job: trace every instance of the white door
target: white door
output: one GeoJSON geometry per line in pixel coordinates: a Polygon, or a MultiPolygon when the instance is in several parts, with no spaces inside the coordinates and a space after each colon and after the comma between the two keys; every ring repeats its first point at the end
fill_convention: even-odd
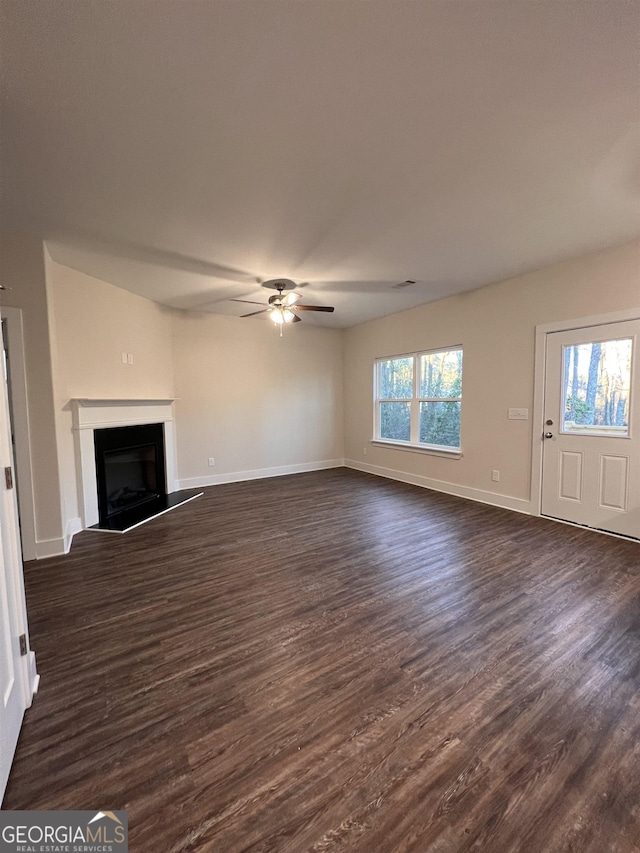
{"type": "Polygon", "coordinates": [[[640,339],[640,319],[547,334],[546,355],[542,505],[541,514],[640,539],[640,364],[638,350],[640,339]]]}
{"type": "Polygon", "coordinates": [[[7,388],[4,373],[0,366],[0,803],[4,794],[24,712],[31,702],[30,666],[34,666],[33,654],[27,651],[28,639],[22,568],[15,489],[8,487],[11,483],[5,477],[5,468],[13,470],[9,425],[7,388]],[[21,635],[23,646],[21,650],[21,635]]]}

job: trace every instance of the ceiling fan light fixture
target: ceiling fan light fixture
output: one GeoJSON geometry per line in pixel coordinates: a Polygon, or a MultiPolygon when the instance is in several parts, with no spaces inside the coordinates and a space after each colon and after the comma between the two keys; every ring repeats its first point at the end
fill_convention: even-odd
{"type": "Polygon", "coordinates": [[[271,309],[270,314],[271,319],[277,324],[280,325],[293,322],[295,315],[292,311],[285,307],[277,306],[271,309]]]}
{"type": "Polygon", "coordinates": [[[269,297],[267,304],[243,299],[233,299],[229,301],[255,305],[264,305],[261,311],[252,311],[240,316],[249,317],[259,314],[266,314],[279,328],[281,337],[283,325],[302,321],[298,312],[307,311],[332,313],[335,309],[331,306],[325,306],[297,304],[302,297],[298,293],[290,292],[283,296],[285,290],[291,291],[295,286],[294,281],[282,279],[275,279],[264,283],[261,286],[278,291],[277,293],[269,297]]]}

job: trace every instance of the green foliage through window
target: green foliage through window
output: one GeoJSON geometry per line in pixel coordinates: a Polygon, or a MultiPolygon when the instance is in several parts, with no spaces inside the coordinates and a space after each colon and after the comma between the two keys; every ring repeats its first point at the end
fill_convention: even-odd
{"type": "Polygon", "coordinates": [[[380,399],[405,399],[413,397],[413,372],[414,366],[412,357],[402,357],[379,362],[380,378],[380,399]]]}
{"type": "Polygon", "coordinates": [[[460,448],[460,420],[461,402],[420,402],[420,431],[419,442],[431,445],[441,445],[454,448],[460,448]]]}
{"type": "Polygon", "coordinates": [[[462,384],[462,350],[453,350],[439,353],[428,353],[420,356],[421,379],[420,386],[420,398],[457,398],[461,396],[462,384]]]}
{"type": "Polygon", "coordinates": [[[460,437],[463,352],[460,348],[442,351],[421,353],[378,360],[376,374],[377,383],[376,404],[376,437],[384,440],[405,442],[417,445],[455,449],[460,448],[460,437]]]}
{"type": "Polygon", "coordinates": [[[409,402],[382,402],[380,405],[380,436],[389,440],[410,441],[410,424],[411,414],[409,402]]]}
{"type": "Polygon", "coordinates": [[[589,428],[624,435],[628,434],[632,346],[632,339],[626,339],[593,342],[564,347],[564,400],[563,431],[568,432],[589,428]]]}

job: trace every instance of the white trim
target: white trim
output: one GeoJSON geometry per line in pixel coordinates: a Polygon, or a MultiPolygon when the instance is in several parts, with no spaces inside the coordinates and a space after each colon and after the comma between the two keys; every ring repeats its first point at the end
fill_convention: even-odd
{"type": "Polygon", "coordinates": [[[65,554],[69,553],[71,547],[73,536],[77,533],[81,532],[83,528],[82,523],[82,519],[79,517],[73,517],[67,522],[64,539],[64,552],[65,554]]]}
{"type": "Polygon", "coordinates": [[[188,478],[178,480],[178,489],[199,488],[249,480],[260,479],[341,467],[345,466],[345,459],[334,459],[307,463],[303,463],[267,468],[233,472],[225,474],[188,478]]]}
{"type": "Polygon", "coordinates": [[[56,538],[47,540],[39,540],[36,544],[36,559],[38,560],[45,559],[56,556],[61,556],[69,552],[65,548],[65,537],[56,538]]]}
{"type": "Polygon", "coordinates": [[[159,398],[155,399],[135,398],[73,398],[78,407],[87,408],[126,407],[157,405],[163,406],[172,404],[177,398],[159,398]]]}
{"type": "Polygon", "coordinates": [[[35,547],[35,555],[34,559],[40,560],[52,557],[65,555],[69,553],[72,544],[73,536],[83,530],[82,519],[78,517],[74,517],[67,522],[65,534],[63,537],[37,541],[35,547]]]}
{"type": "MultiPolygon", "coordinates": [[[[108,419],[103,421],[97,421],[87,425],[87,424],[77,427],[78,430],[92,430],[106,428],[110,428],[114,426],[125,426],[151,424],[158,422],[152,418],[144,417],[130,417],[119,419],[114,425],[114,422],[108,419]]],[[[173,418],[160,419],[162,420],[160,422],[164,423],[173,422],[173,418]]]]}
{"type": "Polygon", "coordinates": [[[431,445],[426,446],[383,439],[374,439],[370,441],[371,444],[384,447],[388,447],[426,454],[440,456],[457,459],[462,458],[463,454],[461,449],[457,448],[453,448],[439,447],[431,445]]]}
{"type": "Polygon", "coordinates": [[[580,318],[553,322],[536,326],[536,335],[540,329],[545,334],[560,331],[565,331],[576,330],[588,327],[640,319],[640,306],[634,308],[626,309],[606,314],[589,316],[580,318]]]}
{"type": "Polygon", "coordinates": [[[526,514],[532,514],[529,501],[465,486],[379,466],[367,464],[354,460],[346,459],[344,463],[346,467],[383,477],[483,503],[526,514]]]}
{"type": "Polygon", "coordinates": [[[546,343],[548,334],[595,326],[640,319],[640,308],[633,308],[602,315],[598,315],[537,325],[535,333],[534,372],[534,395],[532,413],[532,453],[531,476],[531,514],[541,517],[542,497],[543,431],[546,363],[546,343]]]}
{"type": "Polygon", "coordinates": [[[14,423],[16,480],[17,478],[22,554],[24,562],[36,559],[37,553],[33,478],[31,462],[31,441],[30,434],[22,309],[3,306],[1,314],[7,322],[7,337],[6,344],[9,351],[9,370],[11,385],[11,405],[14,423]]]}
{"type": "MultiPolygon", "coordinates": [[[[0,568],[2,592],[0,599],[2,620],[2,652],[9,657],[10,667],[7,673],[7,684],[3,686],[3,697],[0,724],[0,804],[4,795],[6,783],[25,710],[31,704],[33,679],[28,655],[19,654],[17,641],[23,634],[29,646],[28,620],[24,587],[24,574],[19,525],[19,514],[16,489],[3,488],[0,497],[0,524],[2,531],[0,546],[0,568]]],[[[15,467],[11,437],[8,389],[3,376],[0,397],[0,455],[2,466],[15,467]]],[[[4,336],[0,332],[0,346],[4,336]]],[[[35,667],[35,657],[31,663],[35,667]]]]}

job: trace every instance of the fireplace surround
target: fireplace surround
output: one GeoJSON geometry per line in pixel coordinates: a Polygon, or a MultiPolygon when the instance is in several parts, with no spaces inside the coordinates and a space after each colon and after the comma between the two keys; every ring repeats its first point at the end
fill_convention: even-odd
{"type": "MultiPolygon", "coordinates": [[[[102,399],[76,398],[71,401],[73,425],[79,507],[83,529],[101,529],[123,532],[149,518],[146,510],[140,513],[130,513],[127,524],[122,512],[114,514],[122,519],[116,524],[102,523],[99,498],[99,478],[96,460],[97,436],[112,434],[107,441],[106,452],[115,454],[110,458],[115,467],[110,476],[113,493],[125,488],[124,484],[118,487],[117,480],[128,463],[132,462],[137,468],[137,487],[135,479],[128,487],[130,491],[144,490],[158,493],[163,490],[164,502],[157,502],[150,518],[203,493],[199,491],[177,491],[177,473],[173,408],[173,399],[102,399]],[[164,463],[156,461],[155,480],[148,474],[152,462],[148,446],[154,442],[133,440],[135,447],[147,446],[146,458],[139,455],[136,461],[126,457],[127,450],[120,443],[120,428],[155,426],[157,436],[159,430],[163,441],[164,463]],[[134,519],[147,515],[139,520],[134,519]]],[[[119,497],[126,503],[132,496],[124,491],[119,497]]],[[[153,501],[152,497],[139,495],[143,503],[153,501]]],[[[136,435],[144,437],[144,429],[136,435]]]]}

